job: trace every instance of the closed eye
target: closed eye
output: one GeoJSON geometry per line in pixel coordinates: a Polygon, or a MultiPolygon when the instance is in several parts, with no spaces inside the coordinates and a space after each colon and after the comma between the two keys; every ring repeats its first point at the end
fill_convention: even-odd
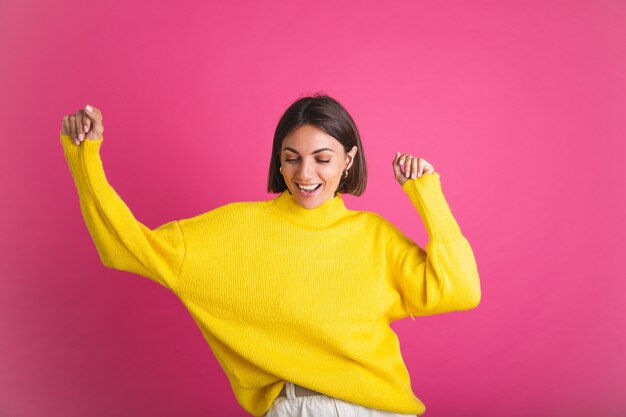
{"type": "MultiPolygon", "coordinates": [[[[297,159],[286,159],[285,161],[289,163],[294,163],[298,161],[297,159]]],[[[317,160],[317,162],[322,163],[328,163],[331,161],[329,160],[317,160]]]]}

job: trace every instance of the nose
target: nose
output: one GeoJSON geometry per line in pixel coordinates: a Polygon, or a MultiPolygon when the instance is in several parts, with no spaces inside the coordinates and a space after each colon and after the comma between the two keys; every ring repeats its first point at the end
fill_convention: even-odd
{"type": "Polygon", "coordinates": [[[305,180],[313,177],[314,168],[314,164],[305,160],[300,166],[299,173],[298,171],[299,177],[303,180],[305,180]]]}

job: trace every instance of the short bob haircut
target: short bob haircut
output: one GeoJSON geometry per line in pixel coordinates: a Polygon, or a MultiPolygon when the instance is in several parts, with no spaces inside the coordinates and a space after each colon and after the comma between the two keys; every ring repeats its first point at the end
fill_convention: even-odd
{"type": "Polygon", "coordinates": [[[340,142],[347,154],[355,144],[358,148],[357,153],[349,170],[347,178],[342,177],[336,192],[359,196],[365,191],[367,180],[367,170],[364,152],[358,130],[352,118],[343,106],[338,101],[323,93],[317,93],[312,96],[300,98],[287,109],[279,121],[274,134],[268,180],[268,193],[280,193],[288,188],[279,169],[281,164],[280,157],[283,141],[285,137],[298,128],[304,125],[313,125],[340,142]]]}

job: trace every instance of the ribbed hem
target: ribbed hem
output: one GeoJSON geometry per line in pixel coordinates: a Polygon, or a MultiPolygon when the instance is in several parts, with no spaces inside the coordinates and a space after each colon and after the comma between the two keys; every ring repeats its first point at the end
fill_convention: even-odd
{"type": "Polygon", "coordinates": [[[453,239],[457,238],[461,232],[460,228],[451,211],[442,190],[439,173],[436,172],[428,174],[424,174],[420,177],[407,179],[402,187],[418,211],[423,220],[430,239],[442,240],[453,239]]]}
{"type": "Polygon", "coordinates": [[[100,156],[99,150],[103,141],[103,137],[97,140],[84,139],[79,145],[76,145],[71,137],[61,133],[60,139],[64,152],[66,158],[80,194],[88,191],[98,202],[103,203],[115,192],[107,181],[100,156]]]}

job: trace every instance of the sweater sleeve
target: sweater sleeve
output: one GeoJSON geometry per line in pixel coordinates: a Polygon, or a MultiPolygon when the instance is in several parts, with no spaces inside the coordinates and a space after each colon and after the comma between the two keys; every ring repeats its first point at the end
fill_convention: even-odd
{"type": "Polygon", "coordinates": [[[429,239],[424,250],[391,224],[389,229],[390,235],[387,239],[387,256],[390,263],[392,284],[400,296],[400,303],[396,304],[390,313],[392,319],[416,315],[420,316],[471,309],[480,304],[481,290],[477,266],[472,249],[452,214],[442,191],[439,174],[435,172],[415,179],[410,178],[402,186],[424,222],[429,239]]]}
{"type": "Polygon", "coordinates": [[[96,247],[102,263],[109,268],[131,272],[148,278],[170,289],[176,285],[186,250],[183,232],[178,221],[169,222],[152,230],[137,221],[125,203],[107,181],[100,156],[99,151],[103,138],[95,141],[85,139],[78,147],[70,137],[61,133],[61,142],[66,159],[78,193],[81,211],[86,225],[96,247]]]}

